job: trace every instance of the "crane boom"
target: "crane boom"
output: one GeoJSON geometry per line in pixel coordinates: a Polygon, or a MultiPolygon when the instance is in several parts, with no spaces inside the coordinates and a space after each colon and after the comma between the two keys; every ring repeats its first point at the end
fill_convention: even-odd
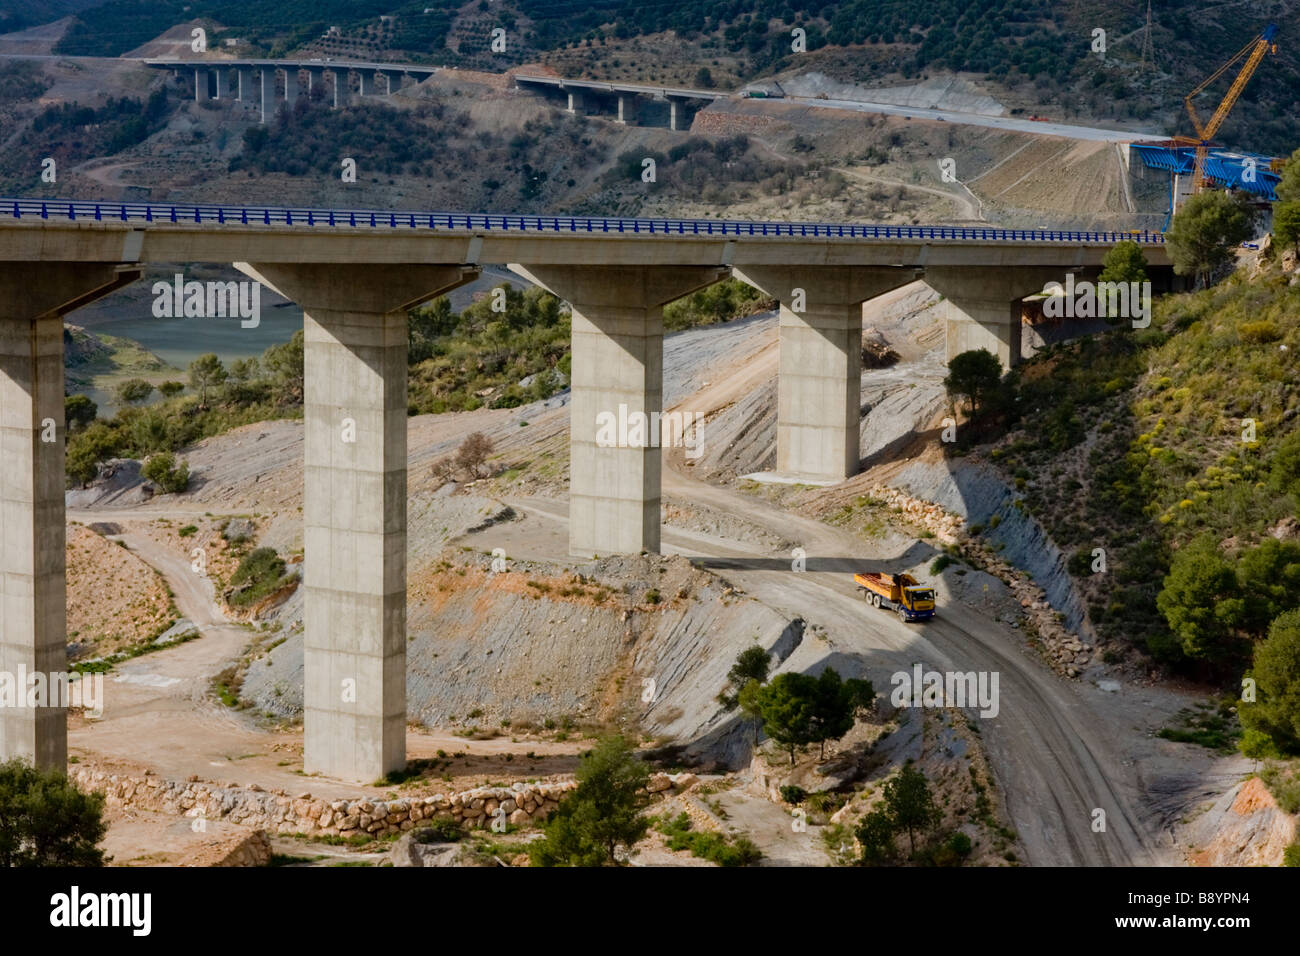
{"type": "Polygon", "coordinates": [[[1204,167],[1208,152],[1208,141],[1215,136],[1266,54],[1275,53],[1277,48],[1276,37],[1278,30],[1276,24],[1269,24],[1261,35],[1250,42],[1185,97],[1185,106],[1198,136],[1194,177],[1194,187],[1198,192],[1206,185],[1204,167]],[[1194,98],[1202,92],[1244,57],[1245,62],[1228,91],[1207,124],[1202,125],[1193,103],[1194,98]]]}

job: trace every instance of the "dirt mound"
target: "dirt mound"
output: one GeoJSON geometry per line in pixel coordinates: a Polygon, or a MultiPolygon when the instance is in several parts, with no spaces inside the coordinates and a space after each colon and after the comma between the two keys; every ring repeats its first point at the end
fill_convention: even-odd
{"type": "Polygon", "coordinates": [[[67,585],[66,610],[70,658],[103,656],[153,638],[167,628],[178,616],[164,581],[155,570],[131,552],[83,525],[69,524],[66,535],[67,585]]]}

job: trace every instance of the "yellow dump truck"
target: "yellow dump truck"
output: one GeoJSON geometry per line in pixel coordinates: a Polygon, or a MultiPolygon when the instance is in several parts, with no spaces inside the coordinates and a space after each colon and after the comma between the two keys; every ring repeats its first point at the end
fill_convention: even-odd
{"type": "Polygon", "coordinates": [[[922,586],[911,576],[905,573],[892,575],[883,573],[870,572],[854,574],[858,590],[864,592],[864,598],[877,607],[896,611],[903,622],[931,619],[935,613],[935,591],[931,588],[922,586]]]}

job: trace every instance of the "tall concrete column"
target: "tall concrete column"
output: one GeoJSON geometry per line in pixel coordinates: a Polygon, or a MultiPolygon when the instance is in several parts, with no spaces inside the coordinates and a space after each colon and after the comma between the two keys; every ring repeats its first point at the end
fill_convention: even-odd
{"type": "MultiPolygon", "coordinates": [[[[43,674],[46,685],[66,681],[65,488],[63,315],[138,278],[139,270],[121,270],[107,264],[1,262],[0,267],[0,671],[13,676],[43,674]]],[[[27,683],[24,677],[15,706],[0,707],[0,761],[22,756],[42,768],[65,769],[67,755],[66,712],[58,699],[48,695],[36,708],[27,707],[27,683]]]]}
{"type": "Polygon", "coordinates": [[[577,556],[659,550],[661,454],[658,435],[646,433],[643,445],[633,442],[631,427],[624,446],[601,440],[599,417],[605,415],[630,422],[638,412],[648,417],[662,411],[663,305],[721,279],[726,271],[707,267],[638,266],[537,266],[512,264],[509,268],[570,303],[572,311],[571,326],[570,478],[569,497],[570,553],[577,556]]]}
{"type": "Polygon", "coordinates": [[[677,100],[669,99],[670,126],[670,130],[676,131],[679,127],[679,103],[677,100]]]}
{"type": "Polygon", "coordinates": [[[945,297],[946,355],[948,360],[965,351],[984,348],[995,355],[1006,370],[1021,361],[1022,298],[1042,290],[1049,281],[1064,282],[1067,269],[1006,266],[946,266],[926,268],[925,283],[945,297]]]}
{"type": "Polygon", "coordinates": [[[347,100],[348,92],[348,71],[345,69],[337,69],[332,71],[333,77],[333,107],[337,109],[347,100]]]}
{"type": "Polygon", "coordinates": [[[265,124],[270,111],[273,107],[275,90],[275,73],[274,68],[262,67],[259,72],[261,123],[265,124]]]}
{"type": "Polygon", "coordinates": [[[453,265],[240,264],[236,267],[301,305],[304,311],[305,349],[304,545],[305,549],[305,770],[368,783],[405,766],[406,632],[407,310],[475,278],[478,272],[453,265]]]}
{"type": "Polygon", "coordinates": [[[208,78],[209,72],[206,67],[197,67],[194,69],[195,81],[195,96],[197,102],[205,102],[210,99],[209,82],[208,78]]]}
{"type": "Polygon", "coordinates": [[[404,74],[399,71],[384,71],[387,87],[387,94],[390,95],[397,93],[401,89],[404,74]]]}
{"type": "Polygon", "coordinates": [[[776,468],[779,473],[838,481],[857,473],[860,463],[860,431],[862,302],[915,280],[915,270],[904,268],[841,266],[745,266],[734,269],[735,276],[779,301],[779,361],[776,468]]]}
{"type": "Polygon", "coordinates": [[[637,104],[634,94],[620,93],[617,98],[617,122],[626,125],[635,125],[637,120],[637,104]]]}
{"type": "Polygon", "coordinates": [[[254,101],[254,93],[253,72],[252,68],[242,66],[236,69],[238,90],[237,95],[238,100],[243,103],[249,103],[254,101]]]}
{"type": "Polygon", "coordinates": [[[583,90],[579,89],[567,89],[568,102],[567,111],[579,115],[586,115],[586,98],[583,90]]]}
{"type": "Polygon", "coordinates": [[[356,69],[359,80],[359,96],[372,96],[376,94],[375,85],[376,71],[372,69],[356,69]]]}
{"type": "Polygon", "coordinates": [[[291,66],[284,69],[285,83],[285,106],[291,109],[296,101],[298,93],[298,85],[299,81],[297,68],[291,66]]]}

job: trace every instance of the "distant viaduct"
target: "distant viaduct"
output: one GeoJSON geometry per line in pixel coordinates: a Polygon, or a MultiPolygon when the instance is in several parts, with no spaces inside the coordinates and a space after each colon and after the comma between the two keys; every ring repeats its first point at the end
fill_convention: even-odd
{"type": "MultiPolygon", "coordinates": [[[[946,297],[947,355],[983,346],[1008,366],[1020,358],[1020,299],[1071,273],[1094,276],[1106,251],[1122,238],[1142,241],[1157,285],[1168,281],[1169,261],[1160,236],[967,228],[629,219],[0,200],[0,515],[3,612],[0,616],[0,670],[62,672],[66,666],[64,512],[63,316],[134,281],[150,263],[230,263],[301,305],[305,314],[305,771],[370,782],[405,764],[407,310],[474,279],[483,263],[503,263],[571,304],[572,316],[570,552],[579,556],[659,550],[661,452],[655,447],[608,447],[595,440],[601,412],[662,410],[663,305],[732,274],[780,301],[777,470],[816,479],[840,481],[859,469],[862,303],[919,278],[946,297]],[[355,423],[353,442],[345,439],[344,420],[355,423]]],[[[66,763],[66,716],[58,707],[0,709],[0,758],[22,753],[49,767],[66,763]]]]}
{"type": "MultiPolygon", "coordinates": [[[[356,74],[358,94],[363,97],[394,94],[410,80],[419,82],[446,68],[422,65],[324,60],[284,60],[256,59],[197,60],[144,59],[144,63],[151,68],[193,73],[196,100],[233,100],[258,108],[263,124],[275,112],[277,101],[290,108],[302,92],[310,95],[318,84],[335,109],[346,104],[351,98],[350,74],[356,74]]],[[[625,83],[576,80],[512,72],[515,87],[562,100],[569,112],[585,114],[603,106],[622,123],[636,124],[645,104],[658,104],[664,125],[673,130],[688,128],[691,110],[730,93],[625,83]]]]}

